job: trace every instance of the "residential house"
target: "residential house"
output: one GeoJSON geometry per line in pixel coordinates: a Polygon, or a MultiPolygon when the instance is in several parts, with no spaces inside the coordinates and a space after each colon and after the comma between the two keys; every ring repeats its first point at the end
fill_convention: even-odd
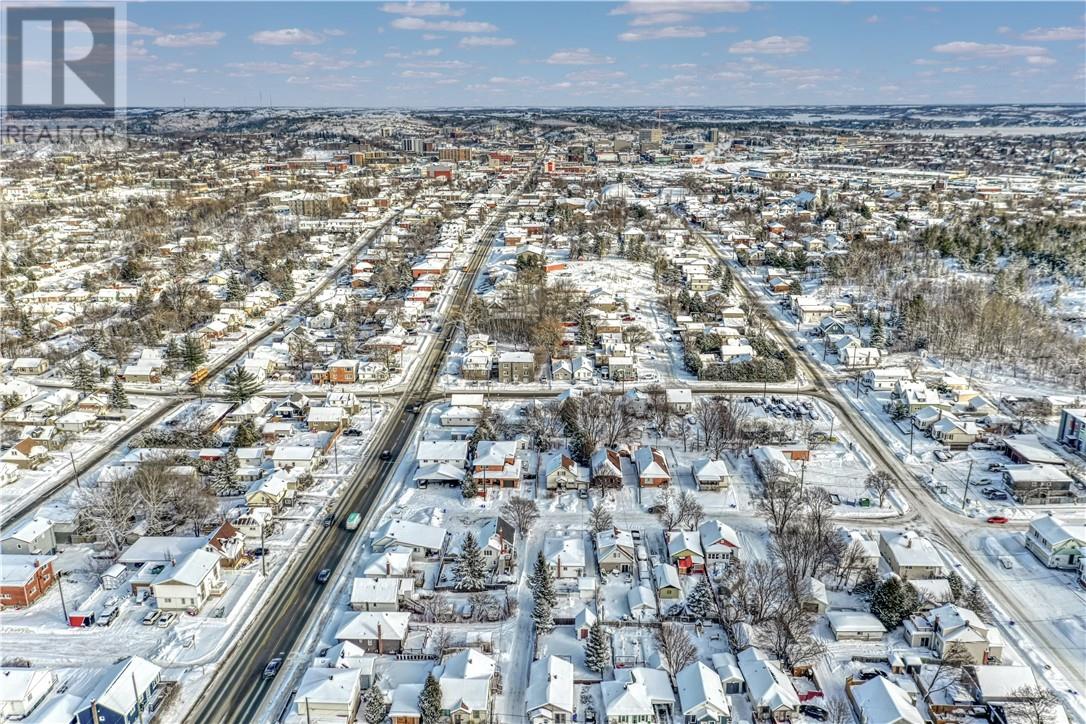
{"type": "Polygon", "coordinates": [[[410,588],[412,584],[411,579],[389,578],[354,578],[350,598],[350,606],[352,610],[359,611],[394,612],[400,610],[400,600],[405,584],[410,588]]]}
{"type": "Polygon", "coordinates": [[[44,595],[54,582],[53,558],[49,556],[33,555],[3,554],[0,558],[0,608],[14,607],[19,608],[27,607],[44,595]]]}
{"type": "Polygon", "coordinates": [[[10,555],[50,555],[56,552],[56,541],[53,529],[53,523],[45,518],[34,518],[19,525],[11,531],[9,535],[0,542],[0,553],[10,555]]]}
{"type": "Polygon", "coordinates": [[[852,640],[875,641],[881,640],[886,631],[885,627],[876,617],[869,613],[856,611],[829,611],[827,617],[830,629],[836,640],[852,640]]]}
{"type": "Polygon", "coordinates": [[[659,563],[653,568],[653,577],[655,582],[657,595],[662,601],[677,601],[682,597],[683,592],[678,570],[673,564],[659,563]]]}
{"type": "Polygon", "coordinates": [[[220,566],[227,568],[235,568],[245,560],[246,538],[244,534],[229,522],[224,522],[210,535],[207,548],[220,556],[220,566]]]}
{"type": "Polygon", "coordinates": [[[434,558],[444,549],[447,532],[445,528],[397,519],[386,520],[372,535],[372,549],[379,552],[394,549],[406,549],[411,551],[415,558],[434,558]]]}
{"type": "Polygon", "coordinates": [[[700,537],[697,532],[689,531],[666,531],[665,536],[667,547],[668,558],[677,568],[679,572],[684,575],[705,573],[705,559],[700,537]]]}
{"type": "Polygon", "coordinates": [[[55,671],[45,669],[13,668],[1,668],[0,673],[0,716],[8,720],[24,719],[34,711],[59,682],[55,671]]]}
{"type": "Polygon", "coordinates": [[[580,535],[559,537],[549,537],[545,539],[543,550],[544,557],[554,570],[554,574],[557,579],[577,579],[585,575],[586,561],[586,552],[583,539],[580,535]]]}
{"type": "Polygon", "coordinates": [[[1043,463],[1008,464],[1003,473],[1003,481],[1016,500],[1026,505],[1039,505],[1071,502],[1075,498],[1071,490],[1073,481],[1059,466],[1043,463]]]}
{"type": "Polygon", "coordinates": [[[114,665],[98,678],[93,688],[79,706],[70,724],[128,724],[149,719],[154,708],[154,701],[161,682],[161,668],[140,657],[131,657],[114,665]]]}
{"type": "Polygon", "coordinates": [[[490,721],[493,694],[497,664],[494,659],[472,648],[466,648],[447,658],[444,663],[435,669],[435,674],[441,689],[441,711],[443,716],[451,724],[482,724],[490,721]]]}
{"type": "Polygon", "coordinates": [[[737,654],[736,659],[746,682],[748,696],[756,719],[760,721],[790,721],[798,715],[800,703],[795,687],[776,661],[771,660],[765,653],[755,647],[748,647],[737,654]]]}
{"type": "Polygon", "coordinates": [[[925,724],[926,719],[918,710],[907,692],[896,684],[881,676],[876,676],[870,681],[847,685],[847,692],[860,724],[925,724]]]}
{"type": "Polygon", "coordinates": [[[633,571],[636,566],[636,559],[635,548],[632,535],[629,531],[615,528],[599,532],[596,537],[596,550],[599,569],[602,574],[609,574],[615,572],[628,573],[633,571]]]}
{"type": "Polygon", "coordinates": [[[706,491],[717,491],[728,488],[730,484],[730,475],[726,463],[722,460],[703,457],[694,461],[691,466],[691,472],[699,490],[706,491]]]}
{"type": "Polygon", "coordinates": [[[549,456],[544,463],[543,473],[547,491],[587,489],[590,478],[589,469],[576,463],[569,456],[562,453],[556,453],[549,456]]]}
{"type": "Polygon", "coordinates": [[[805,583],[801,586],[799,593],[801,608],[806,612],[819,615],[827,612],[829,608],[829,600],[827,590],[825,584],[816,578],[810,576],[805,583]]]}
{"type": "Polygon", "coordinates": [[[700,661],[696,661],[676,673],[675,678],[678,691],[679,705],[684,724],[730,724],[730,704],[725,692],[721,678],[715,671],[700,661]]]}
{"type": "Polygon", "coordinates": [[[162,610],[199,610],[212,595],[221,595],[225,589],[225,584],[221,578],[220,557],[214,552],[201,549],[190,553],[175,564],[168,565],[154,580],[151,586],[158,608],[162,610]]]}
{"type": "Polygon", "coordinates": [[[344,408],[331,406],[311,407],[307,415],[306,421],[310,432],[337,432],[343,427],[349,418],[349,416],[344,408]]]}
{"type": "Polygon", "coordinates": [[[668,464],[662,452],[658,449],[647,446],[642,446],[634,453],[634,461],[637,468],[638,479],[640,487],[654,487],[668,484],[670,480],[670,474],[668,464]]]}
{"type": "Polygon", "coordinates": [[[1071,450],[1080,453],[1086,453],[1086,408],[1071,409],[1067,408],[1060,411],[1060,420],[1056,440],[1071,450]]]}
{"type": "Polygon", "coordinates": [[[361,690],[361,678],[358,670],[351,668],[344,669],[313,666],[306,670],[294,696],[295,713],[300,717],[305,717],[306,721],[353,721],[359,703],[361,690]]]}
{"type": "Polygon", "coordinates": [[[355,613],[345,619],[333,637],[338,641],[349,641],[369,653],[388,654],[396,654],[401,652],[407,637],[410,614],[405,612],[374,612],[365,611],[355,613]]]}
{"type": "Polygon", "coordinates": [[[16,466],[21,469],[34,469],[48,460],[48,447],[38,440],[30,437],[26,437],[20,440],[0,455],[0,462],[8,463],[16,466]]]}
{"type": "Polygon", "coordinates": [[[891,570],[904,580],[937,578],[945,575],[942,560],[932,543],[914,531],[885,530],[880,532],[879,545],[880,553],[890,566],[891,570]]]}
{"type": "Polygon", "coordinates": [[[1078,568],[1083,557],[1083,553],[1086,548],[1086,526],[1073,524],[1046,514],[1031,521],[1025,537],[1025,547],[1039,559],[1046,567],[1067,570],[1074,570],[1078,568]]]}
{"type": "Polygon", "coordinates": [[[965,449],[975,442],[980,432],[975,422],[960,419],[950,413],[946,413],[929,427],[929,433],[934,440],[952,449],[965,449]]]}
{"type": "Polygon", "coordinates": [[[693,406],[693,395],[692,390],[685,388],[670,388],[665,390],[665,397],[666,403],[673,412],[684,415],[690,412],[693,406]]]}
{"type": "Polygon", "coordinates": [[[498,355],[498,378],[500,383],[531,383],[535,378],[535,362],[533,352],[505,352],[498,355]]]}
{"type": "Polygon", "coordinates": [[[620,487],[622,483],[621,456],[617,451],[599,447],[592,455],[590,461],[591,476],[593,484],[603,489],[620,487]]]}
{"type": "Polygon", "coordinates": [[[615,681],[603,681],[600,685],[603,704],[603,724],[637,724],[642,722],[671,721],[676,701],[670,682],[666,673],[662,670],[639,667],[615,669],[615,681]]]}
{"type": "Polygon", "coordinates": [[[419,442],[416,455],[419,466],[447,464],[463,469],[467,467],[468,455],[468,442],[464,440],[424,440],[419,442]]]}
{"type": "Polygon", "coordinates": [[[533,661],[530,668],[528,685],[525,695],[525,708],[530,724],[572,724],[574,713],[574,669],[571,661],[552,655],[533,661]]]}
{"type": "Polygon", "coordinates": [[[305,446],[290,446],[280,445],[273,448],[271,459],[274,466],[277,470],[289,471],[296,468],[306,471],[312,471],[317,467],[321,459],[320,451],[316,448],[305,446]]]}
{"type": "Polygon", "coordinates": [[[1002,659],[1003,645],[1002,637],[997,628],[984,622],[974,611],[952,604],[945,604],[925,614],[915,614],[904,621],[905,639],[910,646],[931,648],[937,656],[943,657],[951,647],[962,649],[975,664],[984,664],[1002,659]]]}
{"type": "Polygon", "coordinates": [[[516,441],[493,441],[485,440],[478,443],[473,463],[472,478],[480,487],[493,486],[504,488],[519,488],[522,476],[522,464],[518,456],[519,446],[516,441]]]}
{"type": "Polygon", "coordinates": [[[718,520],[712,519],[701,524],[698,529],[698,533],[706,563],[710,565],[720,564],[738,558],[740,551],[740,538],[734,529],[718,520]]]}

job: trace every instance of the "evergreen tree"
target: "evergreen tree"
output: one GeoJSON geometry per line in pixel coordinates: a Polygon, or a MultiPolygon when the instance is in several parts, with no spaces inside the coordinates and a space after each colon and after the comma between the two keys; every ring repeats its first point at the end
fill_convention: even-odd
{"type": "Polygon", "coordinates": [[[249,447],[255,445],[260,439],[254,423],[251,419],[244,419],[237,427],[232,443],[233,448],[249,447]]]}
{"type": "Polygon", "coordinates": [[[225,398],[230,401],[238,403],[243,403],[259,393],[263,386],[256,378],[254,374],[245,369],[241,365],[237,365],[226,373],[225,379],[227,391],[225,398]]]}
{"type": "Polygon", "coordinates": [[[469,532],[465,536],[460,553],[454,566],[454,574],[456,578],[455,589],[465,591],[481,591],[485,586],[485,566],[482,554],[473,533],[469,532]]]}
{"type": "Polygon", "coordinates": [[[239,462],[235,451],[231,448],[215,465],[212,470],[211,479],[211,484],[212,488],[221,494],[228,493],[237,488],[237,478],[236,474],[239,466],[239,462]]]}
{"type": "Polygon", "coordinates": [[[793,295],[803,295],[803,289],[801,283],[797,280],[792,280],[789,286],[789,293],[793,295]]]}
{"type": "Polygon", "coordinates": [[[687,607],[691,614],[703,620],[708,618],[713,610],[714,606],[713,594],[708,581],[706,578],[701,578],[692,590],[687,602],[687,607]]]}
{"type": "Polygon", "coordinates": [[[373,685],[363,693],[361,700],[362,710],[362,717],[367,724],[383,724],[388,714],[389,708],[385,701],[384,695],[378,686],[373,685]]]}
{"type": "Polygon", "coordinates": [[[952,602],[956,603],[961,601],[964,590],[964,584],[962,579],[956,572],[952,571],[947,578],[947,582],[950,589],[951,597],[952,602]]]}
{"type": "Polygon", "coordinates": [[[553,573],[542,552],[540,551],[533,571],[528,580],[529,587],[534,599],[538,600],[541,598],[553,607],[557,601],[553,577],[553,573]]]}
{"type": "Polygon", "coordinates": [[[185,335],[182,340],[180,352],[180,357],[183,368],[190,372],[194,371],[207,360],[206,353],[199,341],[193,335],[185,335]]]}
{"type": "Polygon", "coordinates": [[[73,384],[75,388],[82,392],[85,396],[93,392],[98,383],[99,379],[98,369],[84,358],[80,358],[72,369],[73,384]]]}
{"type": "Polygon", "coordinates": [[[295,287],[293,278],[288,272],[276,287],[275,290],[281,301],[290,301],[295,295],[295,287]]]}
{"type": "Polygon", "coordinates": [[[464,480],[461,487],[462,496],[466,499],[471,499],[477,497],[478,493],[478,488],[473,477],[469,474],[464,480]]]}
{"type": "Polygon", "coordinates": [[[602,673],[611,666],[611,653],[607,635],[598,621],[591,626],[585,649],[585,660],[586,666],[591,672],[602,673]]]}
{"type": "Polygon", "coordinates": [[[124,386],[119,377],[114,377],[112,382],[108,400],[109,406],[114,409],[128,409],[130,405],[124,386]]]}
{"type": "Polygon", "coordinates": [[[170,337],[166,345],[165,352],[165,359],[168,365],[175,368],[183,365],[184,360],[181,347],[178,343],[176,337],[170,337]]]}
{"type": "Polygon", "coordinates": [[[245,288],[240,279],[236,274],[232,274],[230,277],[226,286],[226,297],[228,301],[238,301],[244,299],[245,295],[245,288]]]}
{"type": "Polygon", "coordinates": [[[420,716],[420,724],[438,724],[441,717],[441,703],[442,693],[440,685],[431,672],[427,677],[419,696],[418,705],[420,716]]]}
{"type": "Polygon", "coordinates": [[[867,600],[871,598],[878,587],[880,582],[878,577],[874,569],[866,566],[863,570],[857,583],[853,589],[853,593],[862,597],[867,600]]]}
{"type": "Polygon", "coordinates": [[[916,592],[909,583],[903,582],[898,576],[893,575],[880,584],[873,594],[871,602],[871,611],[888,630],[893,630],[908,616],[914,611],[916,602],[916,592]]]}
{"type": "Polygon", "coordinates": [[[721,276],[720,277],[720,290],[725,294],[729,294],[733,291],[734,285],[734,280],[731,271],[727,267],[723,267],[721,276]]]}
{"type": "Polygon", "coordinates": [[[553,607],[545,599],[535,598],[532,611],[532,620],[534,624],[537,635],[544,635],[549,633],[554,629],[553,612],[553,607]]]}
{"type": "Polygon", "coordinates": [[[990,623],[994,620],[990,607],[979,583],[974,582],[962,597],[960,605],[965,608],[970,609],[978,615],[983,622],[990,623]]]}
{"type": "Polygon", "coordinates": [[[885,332],[883,322],[881,315],[876,314],[872,327],[870,338],[870,346],[881,350],[885,345],[885,332]]]}

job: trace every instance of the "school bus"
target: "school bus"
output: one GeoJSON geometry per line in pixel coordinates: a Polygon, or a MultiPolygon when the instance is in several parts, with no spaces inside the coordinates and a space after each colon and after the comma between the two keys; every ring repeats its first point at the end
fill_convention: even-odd
{"type": "Polygon", "coordinates": [[[189,386],[197,386],[207,378],[209,371],[206,366],[201,366],[194,371],[190,376],[188,382],[189,386]]]}

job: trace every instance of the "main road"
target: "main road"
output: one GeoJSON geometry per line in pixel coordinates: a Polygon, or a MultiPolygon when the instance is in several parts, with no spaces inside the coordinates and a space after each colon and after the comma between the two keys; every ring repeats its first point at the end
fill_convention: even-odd
{"type": "MultiPolygon", "coordinates": [[[[781,343],[797,359],[797,368],[804,372],[809,382],[804,386],[808,394],[821,398],[833,407],[845,427],[871,457],[895,477],[899,491],[907,500],[920,519],[936,533],[941,544],[956,558],[971,577],[981,583],[987,596],[1012,618],[1002,623],[1022,632],[1039,647],[1040,651],[1022,651],[1026,655],[1051,658],[1060,671],[1078,691],[1086,690],[1086,668],[1082,659],[1083,644],[1077,648],[1068,645],[1068,640],[1056,625],[1056,611],[1041,612],[1028,607],[1005,586],[1005,582],[993,580],[984,565],[975,559],[978,554],[963,544],[963,531],[983,525],[971,519],[952,512],[923,488],[914,473],[892,453],[871,426],[843,395],[834,380],[805,354],[795,354],[793,338],[782,322],[764,309],[760,295],[751,290],[739,274],[735,273],[733,277],[737,287],[752,305],[761,309],[767,323],[781,343]]],[[[689,228],[722,263],[730,262],[703,232],[688,222],[689,228]]]]}
{"type": "MultiPolygon", "coordinates": [[[[310,621],[324,601],[324,594],[335,587],[318,585],[315,580],[319,571],[326,568],[335,571],[346,558],[361,530],[347,531],[340,525],[318,529],[305,550],[296,556],[233,646],[218,665],[212,680],[185,720],[194,724],[259,721],[276,687],[260,676],[267,662],[274,657],[288,655],[297,644],[310,621]]],[[[449,348],[457,325],[446,323],[424,356],[414,368],[416,377],[408,382],[385,415],[370,445],[370,451],[386,450],[399,451],[407,443],[415,425],[419,406],[427,400],[449,348]]],[[[332,510],[338,523],[350,512],[369,512],[395,469],[395,455],[386,460],[370,454],[347,482],[346,491],[332,510]]],[[[464,270],[449,309],[461,309],[471,293],[480,269],[491,251],[494,235],[512,203],[518,198],[528,177],[507,198],[479,233],[476,250],[464,270]]]]}

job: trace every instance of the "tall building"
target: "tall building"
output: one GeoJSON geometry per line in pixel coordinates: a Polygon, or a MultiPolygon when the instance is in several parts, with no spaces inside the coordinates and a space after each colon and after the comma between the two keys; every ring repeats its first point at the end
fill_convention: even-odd
{"type": "Polygon", "coordinates": [[[409,153],[423,153],[424,149],[424,143],[422,139],[414,137],[403,139],[401,147],[404,152],[409,153]]]}
{"type": "Polygon", "coordinates": [[[639,141],[641,145],[661,144],[662,138],[662,129],[657,127],[655,128],[641,129],[639,132],[639,141]]]}
{"type": "Polygon", "coordinates": [[[444,147],[439,149],[439,158],[441,161],[454,162],[465,162],[471,160],[471,149],[463,147],[444,147]]]}

